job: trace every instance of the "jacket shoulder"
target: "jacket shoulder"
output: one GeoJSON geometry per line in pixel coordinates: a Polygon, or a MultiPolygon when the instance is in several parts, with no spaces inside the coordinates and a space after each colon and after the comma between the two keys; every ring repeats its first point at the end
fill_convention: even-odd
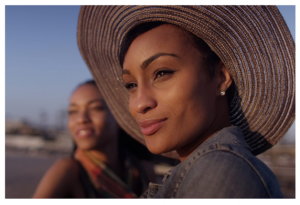
{"type": "MultiPolygon", "coordinates": [[[[218,145],[217,149],[211,149],[203,151],[185,163],[180,172],[180,176],[178,176],[178,184],[177,197],[215,198],[266,198],[273,197],[269,187],[268,187],[266,179],[269,180],[267,174],[273,175],[273,173],[261,162],[247,150],[244,150],[239,147],[224,146],[218,145]]],[[[274,179],[277,184],[276,178],[274,179]]]]}

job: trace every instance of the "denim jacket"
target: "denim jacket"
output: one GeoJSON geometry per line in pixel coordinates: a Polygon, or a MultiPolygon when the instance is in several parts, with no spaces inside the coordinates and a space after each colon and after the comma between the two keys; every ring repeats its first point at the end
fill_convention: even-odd
{"type": "Polygon", "coordinates": [[[142,194],[140,198],[281,198],[282,194],[275,176],[267,166],[250,152],[250,148],[244,139],[242,131],[239,127],[234,126],[227,127],[218,132],[203,143],[186,159],[164,175],[163,184],[158,184],[150,183],[147,191],[142,194]]]}

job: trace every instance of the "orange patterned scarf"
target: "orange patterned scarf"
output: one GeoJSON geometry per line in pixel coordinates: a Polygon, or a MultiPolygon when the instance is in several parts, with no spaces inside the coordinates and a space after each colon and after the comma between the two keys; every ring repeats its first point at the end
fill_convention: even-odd
{"type": "Polygon", "coordinates": [[[124,164],[127,172],[126,177],[126,183],[122,180],[105,164],[97,159],[88,151],[84,151],[77,149],[75,153],[75,157],[81,164],[85,170],[88,174],[89,178],[93,185],[93,186],[97,191],[101,197],[106,198],[135,198],[137,197],[133,190],[140,189],[143,187],[147,187],[145,180],[141,180],[139,166],[136,166],[136,163],[134,163],[134,160],[129,157],[125,157],[125,162],[124,164]]]}

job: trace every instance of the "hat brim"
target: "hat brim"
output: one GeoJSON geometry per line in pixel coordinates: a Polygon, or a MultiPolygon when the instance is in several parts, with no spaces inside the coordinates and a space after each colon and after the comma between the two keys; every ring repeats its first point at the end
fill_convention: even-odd
{"type": "MultiPolygon", "coordinates": [[[[282,138],[294,121],[295,117],[295,46],[289,30],[282,16],[276,6],[82,6],[79,15],[77,36],[79,49],[99,88],[108,105],[120,126],[130,135],[145,146],[145,141],[138,125],[130,113],[128,106],[129,93],[122,83],[121,68],[118,57],[122,40],[129,30],[141,23],[155,21],[161,21],[179,26],[202,38],[220,58],[230,73],[236,85],[236,91],[229,108],[231,124],[240,127],[244,133],[245,139],[251,148],[253,154],[258,154],[266,150],[275,144],[282,138]]],[[[173,151],[162,155],[174,158],[178,158],[177,152],[173,151]]]]}

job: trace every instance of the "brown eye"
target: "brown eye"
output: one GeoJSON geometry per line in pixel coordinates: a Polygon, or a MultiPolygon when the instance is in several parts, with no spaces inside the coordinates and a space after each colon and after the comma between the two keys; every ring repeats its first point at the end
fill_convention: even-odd
{"type": "Polygon", "coordinates": [[[105,107],[103,106],[98,106],[90,108],[93,110],[100,111],[105,110],[105,107]]]}
{"type": "Polygon", "coordinates": [[[137,87],[137,84],[135,83],[126,83],[125,85],[126,89],[130,91],[132,89],[135,87],[137,87]]]}
{"type": "Polygon", "coordinates": [[[68,110],[68,115],[72,115],[77,113],[77,111],[75,110],[68,110]]]}
{"type": "Polygon", "coordinates": [[[154,79],[160,78],[166,76],[171,75],[176,71],[167,69],[161,69],[163,70],[158,70],[158,71],[154,73],[155,77],[154,79]]]}

